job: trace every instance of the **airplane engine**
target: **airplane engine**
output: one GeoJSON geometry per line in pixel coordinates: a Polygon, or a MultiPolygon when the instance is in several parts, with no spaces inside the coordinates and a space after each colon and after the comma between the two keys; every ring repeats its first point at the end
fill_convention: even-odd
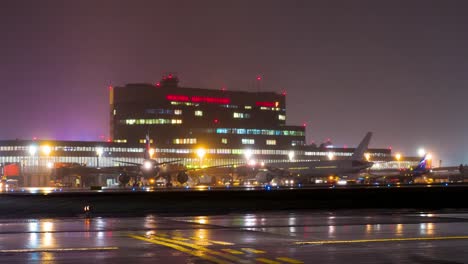
{"type": "Polygon", "coordinates": [[[122,174],[121,172],[118,178],[118,180],[122,185],[126,185],[128,184],[130,180],[130,176],[127,173],[123,172],[122,174]]]}
{"type": "Polygon", "coordinates": [[[182,184],[186,183],[187,182],[189,178],[187,174],[188,173],[183,172],[179,172],[177,175],[177,181],[182,184]]]}
{"type": "Polygon", "coordinates": [[[256,174],[255,178],[258,183],[270,183],[275,177],[275,175],[270,173],[267,171],[261,171],[256,174]]]}

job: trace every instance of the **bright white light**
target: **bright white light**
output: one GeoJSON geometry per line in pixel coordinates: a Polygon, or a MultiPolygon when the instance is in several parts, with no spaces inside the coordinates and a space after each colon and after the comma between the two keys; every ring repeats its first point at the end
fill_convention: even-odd
{"type": "Polygon", "coordinates": [[[253,155],[252,150],[248,149],[244,151],[244,155],[246,159],[246,160],[250,160],[250,159],[253,155]]]}
{"type": "Polygon", "coordinates": [[[418,155],[421,157],[423,157],[426,153],[426,152],[424,148],[420,148],[418,151],[418,155]]]}
{"type": "Polygon", "coordinates": [[[198,151],[196,152],[198,157],[201,159],[206,155],[206,150],[204,148],[200,148],[196,150],[198,151]]]}
{"type": "Polygon", "coordinates": [[[432,154],[430,153],[429,152],[426,156],[427,161],[428,160],[432,160],[432,154]]]}
{"type": "Polygon", "coordinates": [[[256,166],[256,161],[254,160],[249,160],[248,163],[250,166],[256,166]]]}
{"type": "Polygon", "coordinates": [[[99,157],[103,155],[104,150],[103,147],[97,147],[96,149],[96,153],[99,157]]]}
{"type": "Polygon", "coordinates": [[[340,180],[336,183],[339,185],[346,185],[347,183],[348,182],[344,180],[340,180]]]}
{"type": "Polygon", "coordinates": [[[149,151],[150,158],[151,156],[152,158],[155,152],[155,149],[154,148],[150,148],[149,151]]]}
{"type": "Polygon", "coordinates": [[[397,153],[395,156],[396,160],[398,160],[398,162],[401,158],[402,157],[400,153],[397,153]]]}
{"type": "Polygon", "coordinates": [[[36,154],[37,152],[37,146],[33,145],[31,145],[28,150],[30,155],[32,156],[36,154]]]}
{"type": "Polygon", "coordinates": [[[146,161],[143,163],[144,169],[149,170],[152,168],[152,163],[150,161],[146,161]]]}
{"type": "Polygon", "coordinates": [[[51,167],[52,169],[54,165],[53,162],[47,162],[47,168],[51,169],[51,167]]]}
{"type": "Polygon", "coordinates": [[[366,160],[369,161],[370,159],[370,153],[365,153],[364,155],[366,160]]]}
{"type": "Polygon", "coordinates": [[[288,154],[289,160],[292,161],[294,159],[295,155],[296,154],[292,151],[291,150],[288,154]]]}
{"type": "Polygon", "coordinates": [[[333,160],[334,156],[335,156],[333,152],[329,152],[327,156],[328,156],[329,160],[333,160]]]}
{"type": "Polygon", "coordinates": [[[42,149],[42,151],[45,155],[49,156],[52,150],[52,148],[50,146],[46,145],[45,145],[41,147],[42,149]]]}

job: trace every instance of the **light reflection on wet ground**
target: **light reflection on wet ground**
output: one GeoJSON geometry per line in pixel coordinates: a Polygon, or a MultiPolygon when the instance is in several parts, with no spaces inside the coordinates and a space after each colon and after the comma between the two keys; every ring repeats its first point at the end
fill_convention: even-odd
{"type": "Polygon", "coordinates": [[[388,211],[366,211],[316,212],[282,212],[180,217],[164,217],[152,215],[146,217],[130,218],[76,218],[24,220],[0,220],[0,259],[9,263],[20,262],[37,262],[58,263],[63,262],[82,263],[84,259],[119,262],[186,263],[320,263],[349,263],[351,257],[354,263],[438,263],[442,262],[463,263],[468,261],[468,213],[437,214],[413,213],[403,213],[388,211]]]}

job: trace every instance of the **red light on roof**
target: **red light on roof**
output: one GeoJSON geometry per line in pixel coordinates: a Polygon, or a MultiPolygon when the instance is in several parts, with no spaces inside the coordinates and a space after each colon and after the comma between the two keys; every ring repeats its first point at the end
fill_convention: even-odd
{"type": "Polygon", "coordinates": [[[158,84],[157,82],[155,86],[160,87],[161,85],[159,81],[158,84]]]}
{"type": "Polygon", "coordinates": [[[388,146],[388,149],[391,150],[392,150],[392,146],[388,146]]]}
{"type": "Polygon", "coordinates": [[[37,140],[37,137],[33,137],[33,140],[37,140]]]}
{"type": "Polygon", "coordinates": [[[259,81],[263,79],[262,78],[259,74],[256,79],[259,81]]]}
{"type": "Polygon", "coordinates": [[[348,146],[346,145],[344,145],[345,150],[348,146]]]}
{"type": "Polygon", "coordinates": [[[282,95],[285,96],[287,95],[287,92],[286,91],[282,91],[282,95]]]}
{"type": "Polygon", "coordinates": [[[172,79],[173,75],[172,77],[172,74],[169,74],[168,78],[171,79],[172,79]]]}
{"type": "Polygon", "coordinates": [[[220,122],[219,121],[218,119],[214,119],[214,123],[216,124],[220,122]]]}
{"type": "Polygon", "coordinates": [[[112,86],[108,86],[108,89],[111,90],[114,88],[112,86]]]}
{"type": "Polygon", "coordinates": [[[307,125],[304,121],[303,126],[304,127],[308,126],[307,125]]]}
{"type": "Polygon", "coordinates": [[[227,90],[226,87],[223,86],[221,89],[222,91],[226,91],[227,90]]]}
{"type": "Polygon", "coordinates": [[[327,138],[327,142],[330,142],[332,140],[329,138],[327,138]]]}

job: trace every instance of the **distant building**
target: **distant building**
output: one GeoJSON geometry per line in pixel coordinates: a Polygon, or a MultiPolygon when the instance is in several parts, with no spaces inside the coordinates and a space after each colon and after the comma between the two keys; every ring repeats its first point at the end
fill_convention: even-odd
{"type": "Polygon", "coordinates": [[[286,104],[285,95],[272,92],[251,92],[179,87],[177,76],[167,75],[156,85],[146,84],[128,84],[123,87],[115,87],[111,92],[110,104],[111,118],[111,136],[114,142],[143,143],[147,132],[151,140],[157,147],[178,149],[191,148],[198,146],[221,149],[227,148],[238,149],[243,149],[249,146],[264,149],[282,149],[293,146],[305,145],[305,126],[286,126],[286,104]]]}

